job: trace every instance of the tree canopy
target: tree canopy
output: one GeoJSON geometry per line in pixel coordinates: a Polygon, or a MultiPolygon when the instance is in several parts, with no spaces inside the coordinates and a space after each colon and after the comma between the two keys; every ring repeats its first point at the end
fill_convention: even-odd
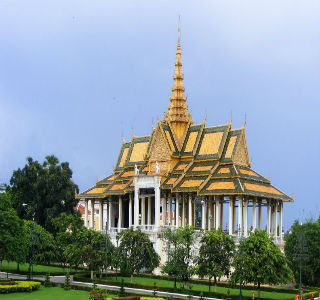
{"type": "Polygon", "coordinates": [[[117,260],[118,260],[117,265],[120,267],[121,273],[125,273],[132,276],[134,272],[138,272],[143,269],[150,271],[152,271],[159,266],[160,260],[159,256],[154,249],[152,244],[148,236],[144,233],[139,230],[133,230],[132,227],[121,232],[118,237],[120,242],[118,249],[117,260]]]}
{"type": "Polygon", "coordinates": [[[75,191],[79,188],[72,182],[72,172],[67,161],[60,164],[58,158],[52,155],[46,157],[42,164],[37,161],[34,161],[31,157],[27,158],[27,164],[21,169],[15,170],[10,180],[10,187],[7,189],[11,191],[13,207],[16,209],[20,218],[37,221],[36,222],[50,232],[54,233],[54,227],[51,220],[63,212],[70,213],[74,213],[74,207],[78,201],[75,198],[75,191]]]}
{"type": "Polygon", "coordinates": [[[83,229],[77,232],[74,239],[72,243],[66,246],[65,250],[65,254],[67,261],[70,265],[77,266],[81,264],[86,264],[89,268],[91,272],[91,277],[93,280],[93,271],[96,271],[103,267],[107,265],[107,267],[112,265],[112,258],[114,255],[114,247],[112,244],[108,235],[105,235],[100,232],[90,229],[83,228],[83,229]]]}
{"type": "Polygon", "coordinates": [[[25,256],[26,238],[22,220],[18,217],[16,211],[12,208],[11,203],[11,197],[9,193],[2,193],[0,196],[0,262],[3,260],[13,260],[19,262],[25,262],[25,256]]]}
{"type": "Polygon", "coordinates": [[[214,277],[215,285],[217,281],[217,277],[225,276],[229,276],[234,254],[235,254],[235,244],[233,238],[228,235],[220,230],[212,230],[203,234],[201,239],[200,244],[199,254],[197,260],[197,273],[201,278],[205,277],[209,277],[209,292],[210,290],[210,279],[214,277]]]}
{"type": "Polygon", "coordinates": [[[167,274],[183,281],[186,286],[186,283],[195,272],[195,250],[194,246],[196,239],[195,231],[193,227],[186,226],[185,228],[181,227],[173,230],[169,229],[164,232],[164,241],[166,244],[167,249],[167,253],[169,253],[169,258],[162,267],[162,271],[167,274]]]}
{"type": "Polygon", "coordinates": [[[317,221],[309,220],[305,224],[300,225],[298,221],[294,222],[289,231],[285,236],[285,254],[289,261],[289,265],[293,272],[296,282],[299,282],[299,270],[300,264],[299,259],[300,259],[299,255],[302,255],[302,283],[306,285],[318,285],[320,281],[320,225],[317,221]]]}
{"type": "Polygon", "coordinates": [[[286,258],[281,252],[279,247],[273,243],[273,238],[269,236],[267,232],[255,230],[255,232],[251,233],[249,237],[241,241],[233,263],[235,270],[232,274],[232,281],[237,282],[240,280],[245,283],[252,283],[258,286],[258,292],[260,295],[260,284],[283,284],[292,278],[292,273],[288,266],[286,258]]]}

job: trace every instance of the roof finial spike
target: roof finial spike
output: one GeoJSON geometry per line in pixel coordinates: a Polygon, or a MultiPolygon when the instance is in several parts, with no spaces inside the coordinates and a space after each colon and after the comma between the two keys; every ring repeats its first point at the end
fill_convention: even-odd
{"type": "Polygon", "coordinates": [[[154,128],[154,118],[153,117],[151,122],[152,124],[152,131],[154,128]]]}
{"type": "Polygon", "coordinates": [[[126,142],[124,138],[124,134],[122,130],[121,137],[121,139],[123,144],[126,142]]]}
{"type": "Polygon", "coordinates": [[[96,184],[97,184],[99,180],[98,179],[98,175],[96,179],[96,184]]]}
{"type": "Polygon", "coordinates": [[[131,128],[131,132],[132,138],[134,138],[133,125],[131,128]]]}
{"type": "Polygon", "coordinates": [[[205,125],[207,118],[207,109],[205,109],[205,117],[203,122],[205,125]]]}
{"type": "Polygon", "coordinates": [[[244,125],[243,123],[243,128],[246,126],[247,120],[246,114],[245,112],[244,125]]]}
{"type": "Polygon", "coordinates": [[[271,175],[269,173],[268,178],[268,180],[271,181],[271,175]]]}
{"type": "Polygon", "coordinates": [[[231,125],[232,123],[232,109],[231,111],[229,124],[231,125]]]}

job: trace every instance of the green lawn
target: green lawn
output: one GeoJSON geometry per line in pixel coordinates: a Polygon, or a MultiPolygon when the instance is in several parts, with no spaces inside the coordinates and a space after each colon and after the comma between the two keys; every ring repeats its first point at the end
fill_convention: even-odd
{"type": "MultiPolygon", "coordinates": [[[[39,290],[29,293],[17,293],[1,294],[0,296],[1,300],[38,300],[66,300],[64,299],[71,300],[88,300],[89,296],[89,292],[87,291],[75,290],[71,290],[67,291],[62,288],[56,287],[45,287],[41,286],[39,290]]],[[[108,295],[108,297],[117,297],[112,295],[108,295]]]]}
{"type": "MultiPolygon", "coordinates": [[[[64,273],[70,268],[65,268],[57,266],[36,265],[35,265],[33,267],[33,272],[36,273],[52,273],[59,272],[64,273]]],[[[17,263],[15,262],[11,262],[3,261],[2,264],[1,271],[6,272],[16,273],[17,269],[17,263]]],[[[24,264],[20,264],[20,272],[24,272],[24,273],[28,272],[29,264],[25,263],[24,264]]]]}
{"type": "MultiPolygon", "coordinates": [[[[170,281],[159,279],[146,278],[140,277],[134,277],[134,283],[146,285],[150,285],[153,288],[155,281],[157,286],[167,287],[174,287],[174,281],[170,281]]],[[[277,293],[273,292],[261,291],[261,298],[270,299],[281,299],[288,300],[294,299],[295,294],[289,293],[277,293]]],[[[192,283],[192,290],[203,291],[208,291],[208,284],[198,284],[192,283]]],[[[255,298],[257,298],[257,291],[253,289],[251,290],[242,290],[242,295],[251,297],[253,290],[255,293],[255,298]]],[[[217,286],[217,292],[227,295],[228,287],[217,286]]],[[[230,295],[239,295],[239,289],[234,289],[230,288],[230,295]]],[[[118,276],[119,283],[123,279],[125,283],[130,281],[130,277],[124,277],[118,276]]],[[[182,283],[177,283],[178,288],[182,287],[182,283]]],[[[109,275],[109,280],[115,280],[114,276],[110,277],[109,275]]],[[[214,292],[214,286],[211,286],[211,291],[214,292]]]]}

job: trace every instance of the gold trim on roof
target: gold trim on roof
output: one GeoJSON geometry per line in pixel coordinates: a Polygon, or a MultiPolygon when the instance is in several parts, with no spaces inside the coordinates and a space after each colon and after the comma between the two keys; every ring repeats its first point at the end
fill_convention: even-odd
{"type": "Polygon", "coordinates": [[[249,176],[260,177],[257,173],[251,170],[242,169],[240,168],[239,170],[241,174],[247,175],[249,176]]]}
{"type": "Polygon", "coordinates": [[[128,153],[129,149],[129,147],[128,147],[124,149],[123,152],[120,163],[119,162],[119,167],[123,167],[127,158],[128,153]]]}
{"type": "Polygon", "coordinates": [[[134,144],[132,152],[130,158],[129,162],[139,162],[144,160],[144,157],[148,148],[149,142],[140,142],[134,144]]]}
{"type": "Polygon", "coordinates": [[[88,194],[100,194],[105,193],[103,192],[107,189],[105,188],[93,188],[93,189],[85,193],[88,194]]]}
{"type": "Polygon", "coordinates": [[[226,167],[224,167],[220,169],[217,173],[218,174],[230,174],[231,172],[230,173],[230,168],[226,167]]]}
{"type": "Polygon", "coordinates": [[[197,137],[198,137],[199,131],[192,131],[194,132],[190,132],[186,146],[184,152],[192,152],[194,148],[197,137]]]}
{"type": "Polygon", "coordinates": [[[209,165],[205,166],[197,166],[192,168],[191,171],[194,172],[205,171],[209,171],[211,170],[213,166],[212,165],[209,165]]]}
{"type": "Polygon", "coordinates": [[[252,191],[265,193],[270,194],[281,195],[285,195],[273,187],[271,186],[267,186],[259,185],[248,183],[245,182],[244,185],[247,190],[252,191]]]}
{"type": "Polygon", "coordinates": [[[205,133],[198,155],[211,155],[216,154],[218,153],[221,142],[224,132],[220,132],[213,132],[205,133]]]}
{"type": "Polygon", "coordinates": [[[180,186],[180,188],[185,188],[196,187],[200,186],[203,182],[205,180],[195,179],[197,180],[193,179],[185,179],[183,183],[180,186]]]}
{"type": "Polygon", "coordinates": [[[208,186],[207,190],[234,190],[235,188],[235,186],[233,182],[231,181],[220,181],[218,182],[213,182],[208,186]]]}
{"type": "Polygon", "coordinates": [[[232,136],[229,141],[225,156],[226,159],[228,159],[232,157],[232,155],[236,141],[237,141],[238,136],[232,136]]]}

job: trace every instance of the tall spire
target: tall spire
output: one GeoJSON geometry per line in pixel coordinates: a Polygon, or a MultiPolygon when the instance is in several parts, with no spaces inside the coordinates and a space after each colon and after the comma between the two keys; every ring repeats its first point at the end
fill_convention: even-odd
{"type": "Polygon", "coordinates": [[[166,115],[166,120],[170,125],[174,131],[177,139],[182,141],[178,141],[177,140],[178,144],[183,143],[184,136],[188,127],[191,122],[191,115],[188,111],[188,107],[186,104],[186,98],[184,93],[185,89],[183,85],[183,76],[181,68],[182,68],[181,54],[180,35],[180,18],[179,16],[178,33],[178,38],[176,54],[175,71],[173,78],[174,82],[172,89],[172,95],[170,98],[170,104],[168,108],[168,112],[166,115]]]}

